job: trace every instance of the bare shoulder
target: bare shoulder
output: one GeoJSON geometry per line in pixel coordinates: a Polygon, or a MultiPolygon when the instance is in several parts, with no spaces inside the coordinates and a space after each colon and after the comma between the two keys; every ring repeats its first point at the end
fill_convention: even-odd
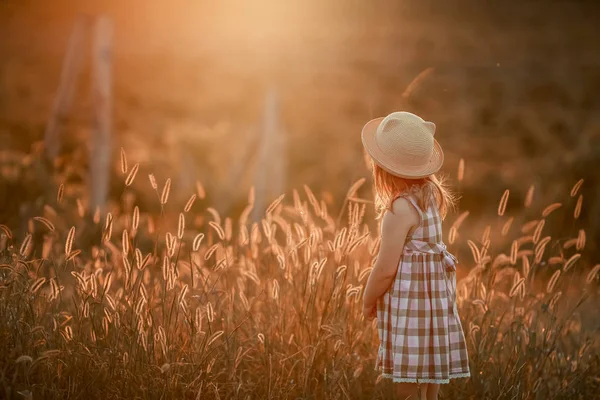
{"type": "Polygon", "coordinates": [[[389,210],[385,213],[384,218],[384,222],[387,218],[388,221],[401,221],[405,225],[413,226],[418,224],[420,220],[419,215],[412,204],[405,198],[399,197],[392,203],[391,212],[389,210]]]}
{"type": "Polygon", "coordinates": [[[419,215],[417,211],[411,203],[407,199],[403,197],[399,197],[393,202],[392,207],[393,214],[402,218],[407,219],[407,218],[415,221],[417,224],[419,220],[419,215]]]}

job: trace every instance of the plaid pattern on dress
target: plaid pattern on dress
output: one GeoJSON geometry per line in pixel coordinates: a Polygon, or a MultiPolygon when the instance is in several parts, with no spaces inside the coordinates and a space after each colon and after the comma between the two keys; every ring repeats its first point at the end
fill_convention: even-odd
{"type": "Polygon", "coordinates": [[[456,287],[455,266],[457,261],[447,250],[442,241],[442,232],[441,219],[436,205],[432,202],[426,211],[421,210],[413,195],[405,195],[419,213],[421,222],[407,238],[395,280],[389,290],[378,300],[377,313],[380,344],[376,367],[381,368],[383,376],[397,382],[434,383],[448,383],[450,379],[470,376],[468,356],[465,339],[456,304],[456,287]]]}

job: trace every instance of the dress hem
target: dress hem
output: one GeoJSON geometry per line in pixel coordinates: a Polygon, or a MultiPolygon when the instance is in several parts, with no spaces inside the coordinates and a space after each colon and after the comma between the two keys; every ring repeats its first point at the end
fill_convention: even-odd
{"type": "Polygon", "coordinates": [[[434,383],[445,384],[449,383],[450,379],[470,377],[470,371],[465,373],[450,374],[449,378],[444,379],[424,378],[397,377],[392,374],[381,373],[384,378],[392,379],[394,383],[434,383]]]}

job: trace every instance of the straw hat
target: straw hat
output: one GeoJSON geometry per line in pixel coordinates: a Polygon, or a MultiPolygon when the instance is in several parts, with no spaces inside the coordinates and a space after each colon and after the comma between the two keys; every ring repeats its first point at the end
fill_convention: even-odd
{"type": "Polygon", "coordinates": [[[440,144],[434,139],[435,129],[435,124],[424,120],[417,115],[407,112],[393,112],[387,116],[371,120],[364,127],[362,131],[362,141],[365,148],[376,164],[391,174],[408,179],[416,179],[426,177],[438,171],[443,164],[444,156],[440,144]]]}

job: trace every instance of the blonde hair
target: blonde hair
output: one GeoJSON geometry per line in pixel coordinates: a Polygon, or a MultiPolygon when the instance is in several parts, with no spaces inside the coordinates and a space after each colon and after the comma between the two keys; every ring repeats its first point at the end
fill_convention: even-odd
{"type": "Polygon", "coordinates": [[[375,207],[378,218],[382,218],[386,210],[391,210],[392,204],[395,199],[404,193],[411,193],[416,197],[419,207],[424,211],[426,211],[433,197],[441,215],[442,219],[445,217],[449,209],[455,207],[456,197],[449,189],[444,178],[440,178],[433,174],[427,177],[418,179],[407,179],[393,175],[380,167],[377,163],[372,162],[375,191],[375,207]]]}

